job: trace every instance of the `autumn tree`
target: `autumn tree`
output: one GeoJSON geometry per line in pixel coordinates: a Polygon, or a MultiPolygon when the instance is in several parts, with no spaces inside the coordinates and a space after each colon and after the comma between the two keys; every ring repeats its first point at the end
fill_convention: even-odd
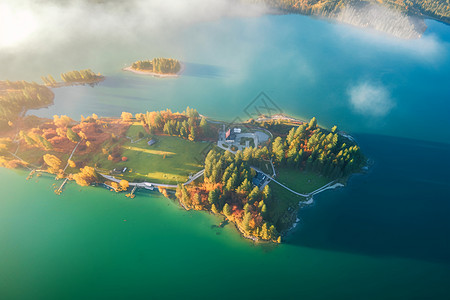
{"type": "Polygon", "coordinates": [[[98,181],[98,175],[94,168],[87,166],[83,167],[85,168],[81,168],[79,173],[73,175],[73,177],[77,183],[81,186],[88,186],[93,183],[98,181]]]}
{"type": "Polygon", "coordinates": [[[70,167],[73,168],[77,167],[76,166],[76,163],[74,161],[70,160],[68,162],[70,167]]]}
{"type": "Polygon", "coordinates": [[[125,121],[132,121],[130,120],[134,117],[133,116],[131,113],[127,112],[122,112],[121,117],[122,120],[125,121]]]}
{"type": "Polygon", "coordinates": [[[59,115],[54,115],[53,118],[53,122],[57,127],[64,128],[68,126],[73,123],[74,123],[74,120],[69,117],[65,115],[57,116],[59,115]]]}
{"type": "Polygon", "coordinates": [[[129,186],[129,182],[126,180],[121,180],[119,183],[121,190],[125,191],[126,190],[127,190],[129,186]]]}
{"type": "Polygon", "coordinates": [[[219,191],[216,189],[209,191],[208,198],[209,203],[212,205],[217,203],[219,198],[219,191]]]}
{"type": "Polygon", "coordinates": [[[215,204],[212,204],[211,209],[211,211],[215,214],[219,214],[220,212],[217,208],[215,204]]]}
{"type": "Polygon", "coordinates": [[[199,126],[201,130],[203,135],[206,136],[208,136],[209,135],[208,124],[206,119],[205,118],[201,118],[201,120],[199,126]]]}
{"type": "Polygon", "coordinates": [[[68,139],[73,142],[76,143],[80,140],[80,136],[76,133],[70,128],[67,128],[66,134],[68,139]]]}
{"type": "Polygon", "coordinates": [[[57,157],[53,155],[49,154],[45,154],[43,157],[44,160],[48,167],[48,171],[55,174],[58,172],[61,166],[61,160],[57,157]]]}
{"type": "Polygon", "coordinates": [[[317,126],[317,121],[315,117],[314,117],[310,120],[309,125],[309,129],[312,130],[316,128],[317,126]]]}
{"type": "Polygon", "coordinates": [[[228,217],[231,216],[232,212],[232,210],[229,204],[227,203],[226,202],[223,208],[223,211],[224,215],[228,217]]]}

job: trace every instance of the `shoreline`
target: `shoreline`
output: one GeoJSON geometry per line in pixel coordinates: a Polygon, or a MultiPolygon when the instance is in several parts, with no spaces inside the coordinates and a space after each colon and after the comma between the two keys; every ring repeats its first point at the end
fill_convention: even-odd
{"type": "Polygon", "coordinates": [[[60,88],[65,87],[89,85],[94,86],[98,84],[106,79],[106,77],[102,75],[103,76],[99,76],[95,79],[88,81],[84,82],[80,81],[72,82],[58,82],[54,84],[49,85],[45,85],[46,87],[53,88],[60,88]]]}
{"type": "Polygon", "coordinates": [[[131,66],[130,66],[123,68],[122,67],[122,71],[126,71],[141,75],[154,76],[152,77],[161,78],[175,78],[179,77],[183,73],[185,69],[185,65],[182,63],[180,63],[180,69],[177,73],[171,74],[164,74],[153,72],[141,70],[136,70],[131,68],[131,66]]]}
{"type": "Polygon", "coordinates": [[[254,119],[256,122],[260,122],[276,120],[284,120],[294,122],[302,123],[307,123],[306,121],[298,119],[295,118],[282,113],[278,113],[280,114],[275,114],[271,116],[267,117],[268,116],[259,116],[258,118],[254,119]]]}

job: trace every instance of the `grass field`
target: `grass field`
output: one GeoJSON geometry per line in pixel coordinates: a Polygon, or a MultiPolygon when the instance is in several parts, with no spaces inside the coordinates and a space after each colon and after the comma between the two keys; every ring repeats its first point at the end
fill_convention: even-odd
{"type": "Polygon", "coordinates": [[[276,180],[284,184],[291,189],[300,193],[309,193],[323,186],[331,181],[331,180],[323,176],[316,173],[296,170],[287,168],[276,168],[277,173],[276,180]]]}
{"type": "Polygon", "coordinates": [[[143,127],[140,123],[133,123],[129,128],[127,132],[127,136],[133,139],[133,141],[138,140],[139,138],[139,132],[140,132],[145,136],[147,136],[147,134],[143,127]]]}
{"type": "MultiPolygon", "coordinates": [[[[176,137],[170,136],[152,136],[158,142],[150,147],[147,143],[150,138],[147,137],[133,144],[129,139],[122,146],[122,155],[129,159],[124,162],[121,161],[116,163],[108,160],[106,155],[99,153],[91,157],[93,163],[97,163],[105,172],[117,168],[122,168],[126,167],[129,169],[123,174],[114,176],[125,179],[129,181],[145,181],[159,183],[175,184],[187,181],[189,174],[198,172],[203,168],[202,161],[196,161],[202,157],[201,153],[207,144],[199,142],[193,142],[176,137]]],[[[138,139],[139,125],[131,125],[126,135],[131,137],[134,141],[138,139]]]]}
{"type": "Polygon", "coordinates": [[[304,201],[305,198],[294,194],[285,189],[279,185],[273,182],[269,184],[273,194],[273,202],[269,205],[268,209],[270,220],[277,225],[278,230],[285,230],[289,228],[295,220],[296,216],[293,212],[297,210],[300,201],[304,201]]]}
{"type": "MultiPolygon", "coordinates": [[[[56,152],[54,151],[49,151],[36,148],[26,149],[22,149],[25,147],[20,147],[19,150],[16,155],[23,159],[25,161],[34,165],[38,167],[42,164],[43,164],[43,156],[46,154],[50,154],[55,155],[61,159],[61,161],[62,169],[66,164],[67,160],[69,156],[69,154],[56,152]]],[[[46,166],[43,167],[46,168],[46,166]]]]}

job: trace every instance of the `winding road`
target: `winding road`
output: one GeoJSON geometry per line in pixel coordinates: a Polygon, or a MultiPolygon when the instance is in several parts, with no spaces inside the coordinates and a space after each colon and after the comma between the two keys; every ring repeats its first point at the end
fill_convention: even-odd
{"type": "MultiPolygon", "coordinates": [[[[257,172],[261,173],[271,180],[291,192],[297,195],[307,198],[312,197],[312,196],[328,189],[333,189],[337,187],[341,187],[345,185],[340,183],[336,183],[336,181],[332,181],[318,189],[310,193],[306,194],[300,193],[293,190],[278,181],[268,174],[267,174],[260,170],[254,167],[250,167],[253,169],[257,172]]],[[[265,183],[266,184],[269,182],[265,183]]]]}

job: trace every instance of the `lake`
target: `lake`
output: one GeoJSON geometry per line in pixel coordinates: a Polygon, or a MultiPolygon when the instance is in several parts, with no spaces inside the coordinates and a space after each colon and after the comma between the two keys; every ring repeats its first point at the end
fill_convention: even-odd
{"type": "Polygon", "coordinates": [[[39,59],[28,72],[17,70],[27,56],[9,62],[6,55],[0,55],[0,63],[13,65],[0,73],[0,79],[17,79],[38,80],[40,75],[53,74],[79,68],[90,68],[107,76],[106,80],[96,87],[83,86],[55,89],[55,105],[29,113],[47,117],[62,113],[79,120],[80,115],[119,116],[123,110],[134,113],[169,108],[176,112],[190,105],[209,117],[231,121],[253,117],[255,108],[265,109],[261,96],[276,111],[307,119],[315,116],[323,127],[335,125],[354,136],[367,156],[374,162],[368,173],[353,176],[346,187],[316,195],[314,204],[299,211],[300,223],[281,245],[256,245],[241,238],[233,226],[217,227],[221,220],[204,212],[185,212],[175,203],[155,193],[140,193],[133,199],[99,188],[82,188],[70,182],[61,196],[53,194],[53,179],[45,176],[26,181],[26,172],[0,169],[0,188],[3,194],[0,200],[0,299],[93,299],[174,298],[401,299],[450,298],[450,173],[450,119],[450,27],[431,21],[427,22],[429,28],[421,40],[403,41],[303,16],[289,15],[252,18],[232,18],[193,24],[150,42],[137,38],[134,44],[121,43],[114,39],[90,42],[87,53],[70,53],[66,59],[54,59],[56,53],[39,53],[39,59]],[[161,79],[122,72],[121,68],[135,60],[156,56],[177,57],[186,64],[185,74],[177,79],[161,79]]]}

